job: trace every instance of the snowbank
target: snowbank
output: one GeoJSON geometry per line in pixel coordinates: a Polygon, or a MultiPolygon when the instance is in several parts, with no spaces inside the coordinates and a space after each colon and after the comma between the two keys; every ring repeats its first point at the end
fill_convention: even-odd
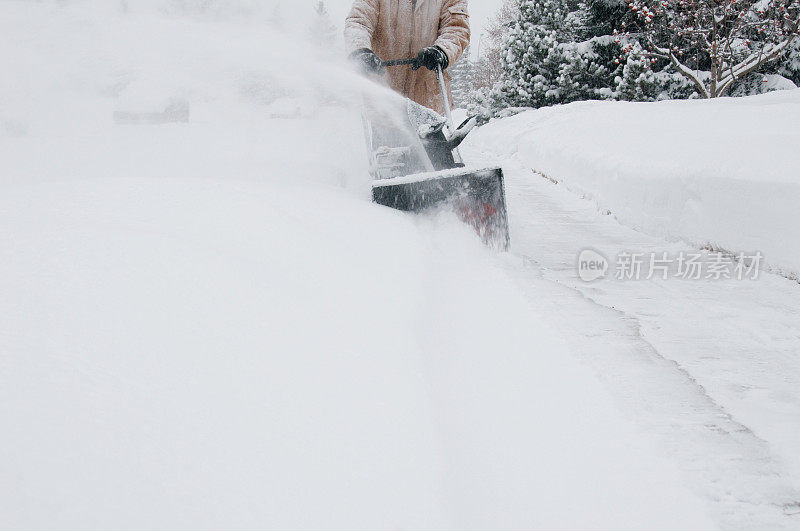
{"type": "Polygon", "coordinates": [[[711,528],[704,507],[647,437],[619,413],[607,391],[547,326],[505,271],[504,258],[488,255],[469,229],[446,216],[420,220],[370,204],[356,93],[372,90],[359,77],[315,59],[315,51],[254,26],[7,1],[0,8],[1,69],[0,200],[0,529],[336,529],[711,528]],[[115,120],[114,116],[154,116],[176,97],[187,106],[181,120],[115,120]],[[312,103],[309,112],[279,112],[288,96],[312,103]]]}
{"type": "Polygon", "coordinates": [[[587,102],[537,110],[489,124],[473,134],[469,142],[501,158],[516,154],[527,166],[596,201],[599,208],[611,211],[622,223],[655,235],[684,240],[699,246],[707,244],[733,251],[762,252],[770,266],[800,273],[800,140],[800,91],[792,90],[752,97],[709,101],[674,101],[653,103],[587,102]]]}
{"type": "Polygon", "coordinates": [[[601,522],[607,528],[709,527],[699,502],[685,491],[676,472],[618,412],[607,392],[566,350],[499,269],[493,268],[473,237],[454,224],[430,242],[409,219],[333,191],[221,181],[101,179],[3,188],[0,239],[4,255],[0,268],[1,361],[0,412],[0,522],[3,528],[372,529],[398,526],[411,529],[586,528],[601,522]]]}

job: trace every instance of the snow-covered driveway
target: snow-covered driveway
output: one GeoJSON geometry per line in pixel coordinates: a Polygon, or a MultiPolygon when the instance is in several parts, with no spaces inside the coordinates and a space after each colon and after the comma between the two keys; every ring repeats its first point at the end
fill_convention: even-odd
{"type": "Polygon", "coordinates": [[[635,529],[714,528],[705,505],[649,435],[621,413],[607,387],[573,355],[558,332],[550,329],[507,273],[508,257],[487,252],[468,227],[445,215],[438,219],[417,218],[371,204],[357,95],[374,88],[348,69],[314,59],[318,52],[291,42],[252,19],[199,20],[117,9],[111,4],[4,2],[0,12],[0,64],[0,162],[0,529],[635,529]],[[174,123],[162,123],[174,100],[187,113],[174,123]]]}
{"type": "MultiPolygon", "coordinates": [[[[676,459],[698,493],[712,502],[721,526],[732,529],[797,528],[800,524],[800,394],[800,285],[778,275],[762,273],[758,280],[692,280],[675,278],[674,268],[665,281],[659,274],[647,281],[646,263],[640,280],[618,280],[614,265],[620,252],[673,257],[699,252],[689,245],[643,234],[627,227],[589,201],[533,171],[518,156],[504,160],[511,223],[514,264],[509,267],[531,299],[549,315],[551,325],[569,337],[575,352],[604,379],[625,411],[659,437],[666,451],[676,459]],[[578,254],[589,247],[608,258],[610,267],[607,277],[588,284],[577,276],[578,254]]],[[[465,150],[473,160],[498,161],[497,154],[480,148],[491,131],[491,125],[478,133],[465,150]]],[[[702,259],[707,267],[713,256],[705,252],[702,259]]]]}
{"type": "MultiPolygon", "coordinates": [[[[454,216],[415,217],[371,204],[359,112],[363,91],[393,99],[323,53],[274,33],[258,18],[162,16],[167,2],[99,2],[0,2],[0,90],[0,491],[0,529],[632,529],[796,528],[798,524],[798,360],[797,285],[772,275],[755,282],[656,281],[579,283],[573,273],[576,250],[591,246],[610,256],[621,250],[678,252],[682,247],[630,231],[568,192],[507,159],[514,254],[492,254],[454,216]]],[[[492,127],[475,134],[486,141],[492,127]]]]}

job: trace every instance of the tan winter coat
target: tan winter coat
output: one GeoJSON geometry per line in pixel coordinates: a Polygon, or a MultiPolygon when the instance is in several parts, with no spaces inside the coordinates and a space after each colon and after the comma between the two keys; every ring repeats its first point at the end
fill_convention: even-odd
{"type": "MultiPolygon", "coordinates": [[[[425,47],[437,45],[446,53],[451,66],[460,58],[470,40],[468,0],[355,0],[345,25],[345,39],[349,52],[364,48],[372,49],[382,60],[404,59],[414,57],[425,47]]],[[[436,74],[424,67],[414,72],[410,66],[389,67],[387,75],[390,86],[395,90],[415,101],[440,113],[444,112],[436,74]]],[[[449,92],[450,86],[450,77],[446,70],[444,74],[449,92]]]]}

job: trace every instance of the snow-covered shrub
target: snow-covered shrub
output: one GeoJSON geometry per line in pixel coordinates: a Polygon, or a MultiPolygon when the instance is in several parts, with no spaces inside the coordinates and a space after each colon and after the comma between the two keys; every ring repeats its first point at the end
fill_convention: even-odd
{"type": "Polygon", "coordinates": [[[626,62],[624,66],[622,76],[616,77],[617,91],[617,95],[619,99],[627,101],[654,101],[659,95],[659,88],[656,76],[651,67],[652,62],[637,43],[636,50],[628,55],[626,62]]]}
{"type": "Polygon", "coordinates": [[[800,85],[800,38],[794,40],[788,49],[776,72],[786,78],[792,81],[797,85],[800,85]]]}
{"type": "Polygon", "coordinates": [[[487,96],[491,99],[491,107],[495,112],[510,107],[537,107],[590,99],[607,99],[613,97],[614,72],[605,63],[605,57],[598,52],[601,46],[608,46],[608,41],[595,41],[591,39],[581,42],[577,41],[583,30],[584,11],[569,11],[568,4],[561,0],[519,0],[517,17],[511,22],[505,45],[505,54],[501,57],[503,69],[502,77],[487,96]]]}
{"type": "Polygon", "coordinates": [[[670,68],[666,68],[654,74],[658,93],[656,100],[690,99],[699,98],[700,96],[697,92],[695,86],[687,78],[680,74],[671,70],[670,68]]]}
{"type": "Polygon", "coordinates": [[[633,39],[645,45],[651,57],[667,61],[670,67],[693,83],[698,93],[706,99],[726,96],[734,84],[754,73],[763,73],[770,63],[776,63],[782,59],[789,47],[797,38],[800,25],[800,3],[796,0],[729,0],[723,1],[667,0],[631,0],[629,6],[636,19],[624,34],[627,39],[633,39]]]}
{"type": "Polygon", "coordinates": [[[462,108],[466,108],[472,100],[475,89],[475,63],[470,56],[470,49],[467,48],[461,58],[453,65],[449,67],[449,72],[452,78],[452,88],[453,104],[457,107],[462,108]]]}
{"type": "Polygon", "coordinates": [[[772,92],[782,90],[789,90],[796,89],[797,85],[789,79],[778,74],[751,74],[751,75],[737,82],[730,90],[730,96],[744,96],[772,92]]]}

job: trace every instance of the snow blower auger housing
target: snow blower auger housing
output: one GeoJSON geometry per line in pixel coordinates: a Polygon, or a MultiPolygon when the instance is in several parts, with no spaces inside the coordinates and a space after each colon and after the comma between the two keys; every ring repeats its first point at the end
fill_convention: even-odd
{"type": "MultiPolygon", "coordinates": [[[[461,160],[458,147],[477,122],[472,117],[454,129],[443,74],[440,68],[436,71],[447,117],[408,100],[403,113],[370,112],[366,107],[364,118],[365,132],[371,157],[370,164],[372,179],[373,202],[399,210],[418,213],[443,209],[456,213],[462,221],[472,226],[486,244],[497,249],[508,250],[510,243],[502,168],[469,169],[461,160]]],[[[413,63],[414,59],[383,62],[384,66],[394,66],[413,63]]]]}

